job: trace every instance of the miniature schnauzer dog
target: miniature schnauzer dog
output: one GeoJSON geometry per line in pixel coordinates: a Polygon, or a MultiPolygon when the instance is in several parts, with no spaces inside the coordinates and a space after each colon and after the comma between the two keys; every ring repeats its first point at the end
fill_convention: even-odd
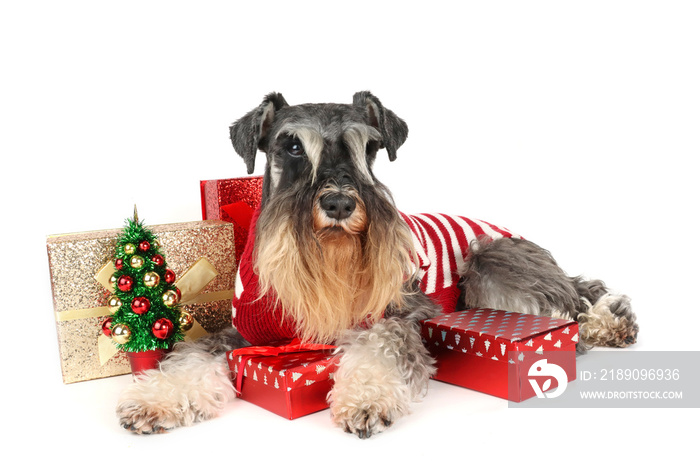
{"type": "MultiPolygon", "coordinates": [[[[147,371],[122,393],[116,410],[122,426],[136,433],[157,433],[217,416],[235,395],[224,352],[253,344],[264,344],[289,336],[308,341],[334,343],[341,357],[328,400],[333,421],[344,430],[364,438],[383,431],[409,412],[412,404],[424,395],[435,363],[421,341],[419,322],[424,319],[465,307],[493,308],[577,320],[580,330],[579,353],[594,345],[623,347],[636,342],[638,327],[627,296],[612,295],[601,281],[566,276],[547,251],[530,242],[485,224],[466,235],[467,219],[455,220],[451,226],[465,225],[462,236],[471,240],[454,261],[442,258],[456,267],[454,281],[446,271],[441,286],[457,291],[435,301],[436,277],[422,267],[435,256],[436,245],[427,245],[419,230],[429,224],[426,216],[421,223],[397,211],[390,192],[371,171],[378,151],[385,148],[392,162],[408,134],[407,124],[369,92],[358,92],[350,104],[310,104],[289,106],[280,93],[269,94],[260,105],[230,127],[232,143],[252,174],[258,149],[267,155],[261,204],[239,270],[234,308],[234,327],[191,343],[179,343],[156,370],[147,371]]],[[[436,227],[455,244],[457,235],[436,227]]],[[[447,215],[438,219],[448,225],[447,215]]]]}

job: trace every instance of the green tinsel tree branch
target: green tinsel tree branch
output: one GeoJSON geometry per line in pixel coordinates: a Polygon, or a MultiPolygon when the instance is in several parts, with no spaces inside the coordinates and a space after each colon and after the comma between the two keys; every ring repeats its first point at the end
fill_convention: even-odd
{"type": "Polygon", "coordinates": [[[167,265],[156,236],[139,221],[135,212],[134,219],[127,219],[125,227],[118,238],[114,259],[117,270],[114,275],[115,285],[114,293],[122,303],[112,317],[112,331],[118,326],[125,326],[130,333],[129,338],[122,342],[115,341],[120,349],[131,352],[170,348],[176,342],[185,339],[179,321],[181,311],[177,303],[167,305],[164,299],[165,292],[179,293],[174,283],[174,274],[167,269],[167,265]],[[160,338],[155,335],[153,329],[155,322],[165,318],[172,327],[171,333],[165,338],[160,338]],[[148,311],[138,315],[131,306],[135,298],[146,298],[150,304],[148,311]],[[119,289],[120,277],[131,277],[133,283],[129,289],[119,289]],[[154,284],[153,276],[157,276],[157,283],[154,284]],[[146,278],[151,278],[150,283],[146,278]]]}

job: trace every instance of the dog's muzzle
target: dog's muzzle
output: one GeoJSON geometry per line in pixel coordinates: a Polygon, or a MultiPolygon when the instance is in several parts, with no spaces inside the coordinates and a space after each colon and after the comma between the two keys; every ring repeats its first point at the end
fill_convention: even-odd
{"type": "Polygon", "coordinates": [[[356,200],[345,194],[338,192],[334,192],[323,195],[320,200],[320,206],[329,218],[339,221],[349,218],[355,210],[356,206],[356,200]]]}
{"type": "Polygon", "coordinates": [[[367,227],[367,217],[363,201],[354,188],[340,187],[329,185],[318,193],[314,206],[313,216],[314,220],[313,228],[317,232],[323,231],[337,233],[343,232],[354,235],[364,231],[367,227]]]}

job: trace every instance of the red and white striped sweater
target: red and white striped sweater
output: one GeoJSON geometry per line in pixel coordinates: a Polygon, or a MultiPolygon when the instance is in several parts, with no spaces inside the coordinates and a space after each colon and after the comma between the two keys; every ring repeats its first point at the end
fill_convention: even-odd
{"type": "MultiPolygon", "coordinates": [[[[518,237],[507,230],[485,222],[464,217],[439,214],[406,215],[402,213],[403,218],[410,228],[418,258],[418,274],[421,290],[442,308],[445,314],[455,311],[459,295],[458,284],[459,277],[457,272],[464,263],[470,242],[480,236],[485,235],[494,239],[502,237],[518,237]]],[[[254,248],[254,234],[249,234],[244,252],[240,258],[236,286],[236,295],[233,300],[233,324],[242,336],[253,345],[261,345],[297,337],[294,323],[281,318],[281,310],[275,307],[274,299],[268,296],[258,297],[258,276],[253,272],[252,259],[252,252],[254,248]]],[[[253,233],[259,211],[255,211],[249,231],[253,233]]]]}

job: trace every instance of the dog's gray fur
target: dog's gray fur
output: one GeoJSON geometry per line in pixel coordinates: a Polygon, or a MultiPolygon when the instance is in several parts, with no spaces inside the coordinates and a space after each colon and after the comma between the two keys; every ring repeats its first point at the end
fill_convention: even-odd
{"type": "MultiPolygon", "coordinates": [[[[253,172],[258,149],[267,154],[259,229],[274,228],[276,219],[282,216],[293,217],[291,225],[302,240],[310,234],[315,195],[330,185],[335,192],[352,192],[366,207],[367,222],[393,226],[399,217],[388,190],[374,177],[371,169],[379,148],[385,148],[392,161],[408,133],[407,125],[368,91],[355,94],[352,104],[312,104],[289,106],[281,93],[268,94],[260,105],[231,126],[230,133],[234,148],[244,160],[249,173],[253,172]],[[291,136],[306,140],[306,164],[285,159],[281,140],[291,136]]],[[[389,304],[382,317],[368,328],[349,328],[336,340],[341,358],[333,389],[328,397],[334,422],[344,430],[365,438],[386,429],[409,411],[411,404],[424,394],[430,377],[434,372],[434,361],[421,342],[419,321],[439,314],[439,308],[419,289],[415,280],[403,283],[403,306],[389,304]]],[[[475,241],[462,272],[463,304],[574,319],[581,325],[582,351],[592,344],[624,346],[635,341],[638,328],[627,297],[612,296],[602,282],[567,277],[548,252],[525,240],[500,239],[475,241]]],[[[216,416],[234,395],[224,354],[228,350],[249,345],[236,331],[232,329],[191,343],[179,344],[163,362],[160,369],[148,372],[122,394],[117,409],[121,424],[136,433],[156,433],[216,416]]],[[[395,241],[395,236],[384,235],[384,241],[395,241]]]]}
{"type": "Polygon", "coordinates": [[[577,346],[578,353],[583,353],[592,346],[626,347],[636,341],[638,326],[628,296],[613,296],[601,280],[587,280],[582,277],[570,277],[561,269],[548,251],[527,240],[512,238],[502,238],[497,240],[482,239],[471,245],[469,256],[461,272],[462,304],[466,307],[479,307],[501,309],[517,312],[575,320],[580,324],[582,337],[577,346]],[[599,328],[591,329],[589,324],[594,321],[599,328]],[[604,328],[600,328],[601,318],[605,321],[604,328]]]}

